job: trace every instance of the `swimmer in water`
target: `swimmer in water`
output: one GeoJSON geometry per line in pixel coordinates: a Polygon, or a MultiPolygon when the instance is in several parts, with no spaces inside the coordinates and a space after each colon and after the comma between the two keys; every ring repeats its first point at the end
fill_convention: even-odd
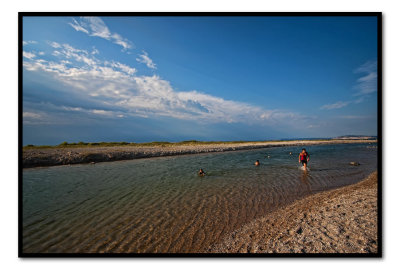
{"type": "Polygon", "coordinates": [[[201,168],[198,173],[199,176],[205,176],[205,173],[203,169],[201,168]]]}
{"type": "Polygon", "coordinates": [[[260,164],[259,160],[256,160],[255,164],[253,165],[258,166],[260,165],[260,164]]]}

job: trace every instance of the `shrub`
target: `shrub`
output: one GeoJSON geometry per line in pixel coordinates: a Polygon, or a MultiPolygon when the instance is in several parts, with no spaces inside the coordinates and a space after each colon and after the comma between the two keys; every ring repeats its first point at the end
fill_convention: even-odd
{"type": "Polygon", "coordinates": [[[92,146],[96,146],[100,144],[98,143],[94,143],[96,142],[92,143],[88,143],[88,145],[92,146]]]}

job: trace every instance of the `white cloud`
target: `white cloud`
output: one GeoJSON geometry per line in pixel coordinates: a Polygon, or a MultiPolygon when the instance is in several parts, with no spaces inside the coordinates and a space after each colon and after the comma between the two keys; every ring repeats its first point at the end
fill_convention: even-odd
{"type": "Polygon", "coordinates": [[[73,107],[65,106],[61,106],[61,109],[67,111],[71,111],[80,112],[84,110],[83,108],[79,107],[73,107]]]}
{"type": "Polygon", "coordinates": [[[121,63],[119,62],[114,61],[110,62],[106,61],[105,62],[106,65],[110,65],[111,67],[116,68],[122,71],[127,73],[127,74],[131,75],[137,72],[137,70],[136,69],[129,66],[121,63]]]}
{"type": "Polygon", "coordinates": [[[72,107],[66,106],[62,106],[59,108],[63,111],[74,112],[81,112],[89,114],[99,115],[109,117],[116,117],[121,118],[125,116],[120,112],[117,112],[109,110],[97,109],[88,109],[80,107],[72,107]]]}
{"type": "Polygon", "coordinates": [[[99,37],[111,41],[116,44],[121,46],[123,49],[125,51],[132,48],[133,46],[132,42],[127,39],[122,37],[119,33],[112,33],[102,19],[98,17],[80,17],[79,22],[73,18],[73,22],[68,24],[72,27],[77,31],[83,32],[89,35],[99,37]]]}
{"type": "Polygon", "coordinates": [[[61,45],[59,43],[55,42],[49,42],[49,45],[53,47],[54,48],[61,48],[61,45]]]}
{"type": "Polygon", "coordinates": [[[37,41],[30,40],[28,41],[23,41],[23,46],[29,45],[30,44],[37,44],[37,41]]]}
{"type": "Polygon", "coordinates": [[[346,119],[367,119],[372,118],[375,116],[361,115],[341,115],[343,116],[339,116],[339,118],[346,119]]]}
{"type": "Polygon", "coordinates": [[[365,96],[362,96],[353,101],[355,104],[358,104],[363,102],[366,98],[365,96]]]}
{"type": "Polygon", "coordinates": [[[358,92],[354,95],[357,96],[367,95],[377,91],[377,61],[368,61],[359,67],[353,72],[358,73],[366,74],[357,80],[357,84],[355,88],[358,92]]]}
{"type": "Polygon", "coordinates": [[[139,55],[139,58],[136,58],[136,59],[138,62],[146,64],[146,66],[152,69],[156,69],[157,68],[156,65],[150,57],[149,57],[147,52],[146,51],[142,51],[142,54],[139,55]]]}
{"type": "Polygon", "coordinates": [[[310,129],[313,128],[318,128],[322,125],[315,125],[311,124],[306,127],[310,129]]]}
{"type": "Polygon", "coordinates": [[[84,20],[90,29],[91,31],[91,35],[93,36],[97,36],[105,39],[110,40],[112,35],[110,31],[103,21],[98,17],[82,17],[81,20],[84,20]]]}
{"type": "Polygon", "coordinates": [[[48,124],[52,123],[48,114],[44,112],[40,111],[24,111],[23,114],[23,123],[26,125],[39,125],[48,124]]]}
{"type": "Polygon", "coordinates": [[[32,112],[23,112],[23,117],[24,119],[28,118],[33,119],[39,119],[43,117],[40,114],[32,112]]]}
{"type": "Polygon", "coordinates": [[[36,57],[36,55],[34,53],[30,52],[23,51],[23,57],[30,59],[32,59],[36,57]]]}
{"type": "Polygon", "coordinates": [[[110,111],[96,109],[92,109],[94,110],[90,110],[91,113],[100,115],[105,116],[118,116],[119,118],[119,114],[117,115],[114,113],[116,112],[110,111]]]}
{"type": "Polygon", "coordinates": [[[339,109],[344,107],[350,104],[350,102],[349,101],[343,102],[345,101],[338,101],[338,102],[331,104],[327,104],[322,106],[321,109],[331,110],[334,109],[339,109]]]}
{"type": "Polygon", "coordinates": [[[142,76],[136,75],[136,69],[125,64],[115,61],[101,61],[92,54],[84,50],[77,49],[67,44],[59,44],[54,47],[57,52],[58,61],[48,61],[36,58],[24,62],[24,68],[31,71],[44,72],[66,85],[69,92],[79,94],[92,102],[108,108],[113,108],[112,110],[96,109],[98,108],[86,109],[75,107],[63,107],[65,111],[77,112],[107,117],[123,117],[127,116],[156,117],[162,116],[188,120],[199,120],[207,122],[224,122],[231,123],[236,122],[262,124],[288,124],[292,123],[300,125],[303,116],[289,112],[278,110],[267,110],[261,107],[242,102],[228,100],[196,91],[176,91],[171,85],[169,81],[163,79],[156,75],[150,76],[142,76]]]}
{"type": "Polygon", "coordinates": [[[56,45],[52,47],[59,49],[53,52],[53,55],[59,57],[63,57],[67,59],[72,59],[79,62],[82,62],[90,66],[95,66],[98,61],[93,55],[93,54],[85,50],[76,49],[68,44],[60,44],[53,42],[56,45]]]}
{"type": "Polygon", "coordinates": [[[91,53],[93,55],[99,54],[99,52],[94,46],[93,49],[91,53]]]}
{"type": "Polygon", "coordinates": [[[320,109],[325,109],[329,110],[342,108],[350,104],[358,104],[363,102],[367,97],[368,99],[369,94],[373,93],[377,91],[377,61],[368,61],[353,71],[356,73],[364,73],[365,75],[357,79],[357,83],[354,88],[358,91],[352,96],[358,97],[359,98],[349,101],[339,101],[335,103],[331,104],[327,104],[320,107],[320,109]]]}
{"type": "Polygon", "coordinates": [[[69,25],[75,29],[76,31],[80,31],[85,33],[88,34],[90,33],[83,27],[73,18],[72,17],[73,23],[69,23],[69,25]]]}

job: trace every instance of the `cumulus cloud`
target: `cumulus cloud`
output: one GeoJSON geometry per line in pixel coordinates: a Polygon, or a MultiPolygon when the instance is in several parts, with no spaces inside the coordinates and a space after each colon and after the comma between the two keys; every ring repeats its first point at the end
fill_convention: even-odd
{"type": "Polygon", "coordinates": [[[150,57],[149,57],[147,52],[146,51],[142,51],[142,55],[141,53],[138,58],[136,58],[137,61],[141,63],[143,63],[148,67],[152,69],[156,69],[157,68],[156,65],[150,57]]]}
{"type": "Polygon", "coordinates": [[[34,53],[30,52],[23,51],[23,57],[30,59],[32,59],[36,57],[36,55],[34,53]]]}
{"type": "Polygon", "coordinates": [[[68,24],[76,30],[87,34],[91,36],[99,37],[110,41],[122,47],[124,51],[132,48],[133,46],[132,42],[125,38],[120,35],[121,34],[111,32],[107,26],[101,18],[97,17],[80,17],[79,21],[72,17],[72,22],[68,24]]]}
{"type": "Polygon", "coordinates": [[[58,61],[47,61],[39,57],[27,59],[24,63],[25,70],[37,72],[43,72],[64,84],[70,93],[76,93],[92,101],[112,109],[108,110],[95,108],[66,107],[62,109],[72,112],[76,112],[108,117],[123,117],[128,116],[151,117],[158,117],[162,116],[188,120],[201,120],[207,122],[221,122],[232,123],[236,122],[264,124],[279,124],[299,121],[303,116],[289,112],[278,110],[268,110],[261,107],[241,102],[229,100],[196,91],[176,91],[167,80],[163,79],[156,75],[150,76],[144,76],[136,75],[136,69],[126,64],[115,61],[101,61],[93,54],[85,50],[75,48],[68,44],[51,43],[54,49],[53,55],[57,56],[58,61]]]}

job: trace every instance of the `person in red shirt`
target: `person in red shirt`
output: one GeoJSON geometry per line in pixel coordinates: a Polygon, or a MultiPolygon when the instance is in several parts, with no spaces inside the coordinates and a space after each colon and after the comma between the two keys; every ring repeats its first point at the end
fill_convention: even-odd
{"type": "Polygon", "coordinates": [[[304,170],[307,170],[307,163],[310,159],[310,157],[308,153],[304,147],[299,155],[299,163],[303,163],[302,164],[304,168],[304,170]]]}

